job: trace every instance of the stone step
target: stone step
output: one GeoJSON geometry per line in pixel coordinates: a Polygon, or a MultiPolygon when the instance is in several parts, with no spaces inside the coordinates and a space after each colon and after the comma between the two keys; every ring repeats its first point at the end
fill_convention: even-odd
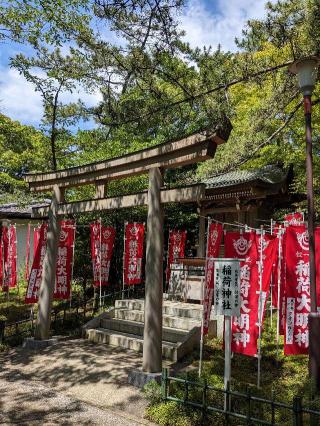
{"type": "MultiPolygon", "coordinates": [[[[163,317],[163,327],[176,328],[174,329],[184,330],[188,331],[195,327],[201,326],[201,321],[188,318],[175,317],[164,314],[163,317]]],[[[122,309],[115,309],[114,314],[116,319],[119,319],[139,322],[142,323],[144,322],[144,312],[139,310],[131,310],[124,308],[122,309]]]]}
{"type": "MultiPolygon", "coordinates": [[[[100,322],[100,328],[110,330],[116,332],[127,333],[139,337],[143,338],[144,328],[143,322],[139,322],[127,320],[117,319],[102,319],[100,322]]],[[[169,342],[175,343],[184,341],[187,335],[188,335],[188,331],[184,330],[180,330],[173,328],[163,327],[162,333],[164,341],[169,342]]]]}
{"type": "MultiPolygon", "coordinates": [[[[201,321],[202,313],[202,306],[197,304],[186,303],[163,300],[163,314],[169,316],[175,317],[188,318],[201,321]]],[[[129,300],[125,299],[123,300],[115,300],[115,309],[127,309],[135,311],[144,311],[144,299],[133,299],[129,300]]]]}
{"type": "MultiPolygon", "coordinates": [[[[96,329],[91,329],[87,330],[87,336],[88,340],[97,343],[102,343],[107,344],[111,346],[124,348],[133,350],[137,352],[143,352],[143,338],[129,333],[119,332],[112,330],[107,330],[103,328],[98,328],[96,329]]],[[[171,342],[163,341],[162,344],[162,354],[163,358],[176,362],[179,356],[179,345],[171,342]]]]}

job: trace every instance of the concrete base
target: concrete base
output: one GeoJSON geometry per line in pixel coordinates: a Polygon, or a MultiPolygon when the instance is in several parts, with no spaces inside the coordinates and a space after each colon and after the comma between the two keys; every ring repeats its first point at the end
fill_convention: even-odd
{"type": "Polygon", "coordinates": [[[153,380],[160,384],[161,382],[162,373],[150,373],[144,372],[141,370],[133,370],[129,372],[128,377],[128,383],[134,386],[139,388],[143,388],[146,384],[153,380]]]}
{"type": "Polygon", "coordinates": [[[28,338],[24,339],[22,346],[23,348],[27,349],[31,349],[38,350],[43,349],[49,346],[51,346],[57,343],[58,341],[58,339],[57,338],[53,338],[45,340],[37,340],[32,337],[33,338],[28,338]]]}

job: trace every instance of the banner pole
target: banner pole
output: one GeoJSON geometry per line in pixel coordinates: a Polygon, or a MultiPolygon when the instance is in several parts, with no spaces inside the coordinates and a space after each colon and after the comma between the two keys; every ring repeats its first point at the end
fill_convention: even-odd
{"type": "MultiPolygon", "coordinates": [[[[232,327],[231,316],[227,315],[224,315],[224,332],[225,354],[224,377],[224,388],[226,391],[229,383],[230,383],[231,377],[231,347],[232,331],[232,327]]],[[[229,410],[229,400],[230,400],[229,396],[226,392],[224,395],[224,410],[227,411],[229,410]]]]}
{"type": "MultiPolygon", "coordinates": [[[[205,267],[205,276],[203,281],[202,282],[202,312],[201,331],[200,350],[199,371],[199,378],[201,377],[202,369],[203,350],[204,338],[204,320],[205,316],[204,305],[205,294],[206,278],[207,273],[208,257],[209,237],[210,226],[211,224],[211,219],[209,218],[208,217],[207,236],[206,252],[205,267]]],[[[210,312],[209,314],[209,320],[210,318],[210,312]]]]}
{"type": "Polygon", "coordinates": [[[277,264],[278,270],[278,276],[277,303],[277,318],[276,339],[276,356],[278,360],[279,350],[279,345],[280,325],[280,308],[282,301],[280,301],[280,297],[281,293],[280,289],[281,287],[281,274],[282,254],[281,244],[282,238],[282,229],[280,225],[278,235],[278,266],[277,264]]]}
{"type": "Polygon", "coordinates": [[[100,266],[99,273],[99,300],[99,307],[101,311],[102,303],[102,262],[102,251],[101,247],[102,231],[102,221],[100,216],[99,221],[99,258],[100,256],[99,263],[99,268],[100,266]]]}
{"type": "Polygon", "coordinates": [[[263,269],[263,241],[264,233],[263,226],[262,224],[260,231],[260,249],[259,272],[259,296],[258,319],[258,368],[257,383],[257,387],[260,388],[261,376],[261,342],[262,320],[263,303],[262,298],[262,291],[263,269]]]}
{"type": "MultiPolygon", "coordinates": [[[[204,337],[204,308],[202,314],[201,329],[200,347],[199,364],[199,368],[198,375],[200,379],[202,372],[202,371],[203,349],[204,337]]],[[[204,307],[204,292],[205,280],[203,280],[202,283],[202,303],[203,309],[204,307]]]]}

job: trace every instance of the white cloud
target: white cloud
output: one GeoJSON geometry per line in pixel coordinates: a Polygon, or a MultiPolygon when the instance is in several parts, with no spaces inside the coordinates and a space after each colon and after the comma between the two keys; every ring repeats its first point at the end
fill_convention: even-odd
{"type": "Polygon", "coordinates": [[[265,0],[207,0],[207,6],[204,0],[189,0],[185,13],[181,16],[181,27],[186,33],[185,40],[189,42],[192,47],[201,47],[210,45],[215,49],[220,42],[223,49],[233,51],[237,50],[234,41],[235,37],[239,37],[248,19],[259,18],[263,17],[265,12],[265,0]],[[213,3],[209,9],[208,2],[213,3]]]}
{"type": "Polygon", "coordinates": [[[8,67],[2,66],[0,68],[0,111],[13,119],[18,120],[24,123],[38,124],[42,115],[42,105],[40,93],[35,92],[32,84],[27,82],[17,71],[8,67]]]}
{"type": "MultiPolygon", "coordinates": [[[[30,83],[16,70],[4,66],[0,66],[0,112],[15,120],[18,120],[25,124],[39,125],[43,112],[42,101],[40,93],[34,90],[34,86],[30,83]]],[[[61,94],[61,101],[67,103],[76,101],[80,98],[88,106],[93,106],[103,99],[100,93],[87,94],[82,88],[79,88],[72,93],[67,92],[61,94]]]]}
{"type": "MultiPolygon", "coordinates": [[[[248,19],[257,18],[264,16],[264,0],[189,0],[187,7],[181,18],[181,28],[186,31],[185,39],[194,47],[202,47],[211,45],[215,48],[220,43],[225,50],[235,50],[234,37],[239,36],[248,19]]],[[[8,68],[9,57],[15,54],[19,49],[15,46],[8,46],[8,50],[2,50],[0,60],[0,111],[14,119],[26,124],[39,125],[42,115],[42,103],[40,94],[34,91],[33,85],[29,83],[16,70],[8,68]]],[[[61,99],[65,102],[75,101],[79,98],[83,100],[86,105],[91,106],[96,105],[102,98],[100,93],[89,94],[80,88],[72,93],[64,93],[61,99]]],[[[112,43],[121,44],[121,40],[109,28],[101,27],[100,32],[112,43]]]]}

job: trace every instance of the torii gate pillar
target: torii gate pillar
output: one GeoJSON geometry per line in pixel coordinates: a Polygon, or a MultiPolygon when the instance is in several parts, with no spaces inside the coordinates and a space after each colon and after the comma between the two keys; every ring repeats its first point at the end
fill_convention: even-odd
{"type": "Polygon", "coordinates": [[[60,227],[57,212],[59,203],[63,201],[64,194],[57,185],[53,185],[53,194],[48,216],[49,216],[47,236],[47,246],[43,264],[43,269],[41,283],[39,292],[37,321],[35,331],[35,340],[46,340],[49,338],[51,318],[52,302],[56,276],[56,261],[58,246],[60,231],[60,227]]]}
{"type": "Polygon", "coordinates": [[[146,261],[145,308],[144,336],[143,351],[143,371],[149,373],[160,373],[162,370],[162,311],[163,289],[163,218],[164,214],[160,196],[161,190],[163,183],[163,175],[161,169],[157,168],[151,168],[149,172],[148,205],[147,230],[146,251],[146,261]]]}

